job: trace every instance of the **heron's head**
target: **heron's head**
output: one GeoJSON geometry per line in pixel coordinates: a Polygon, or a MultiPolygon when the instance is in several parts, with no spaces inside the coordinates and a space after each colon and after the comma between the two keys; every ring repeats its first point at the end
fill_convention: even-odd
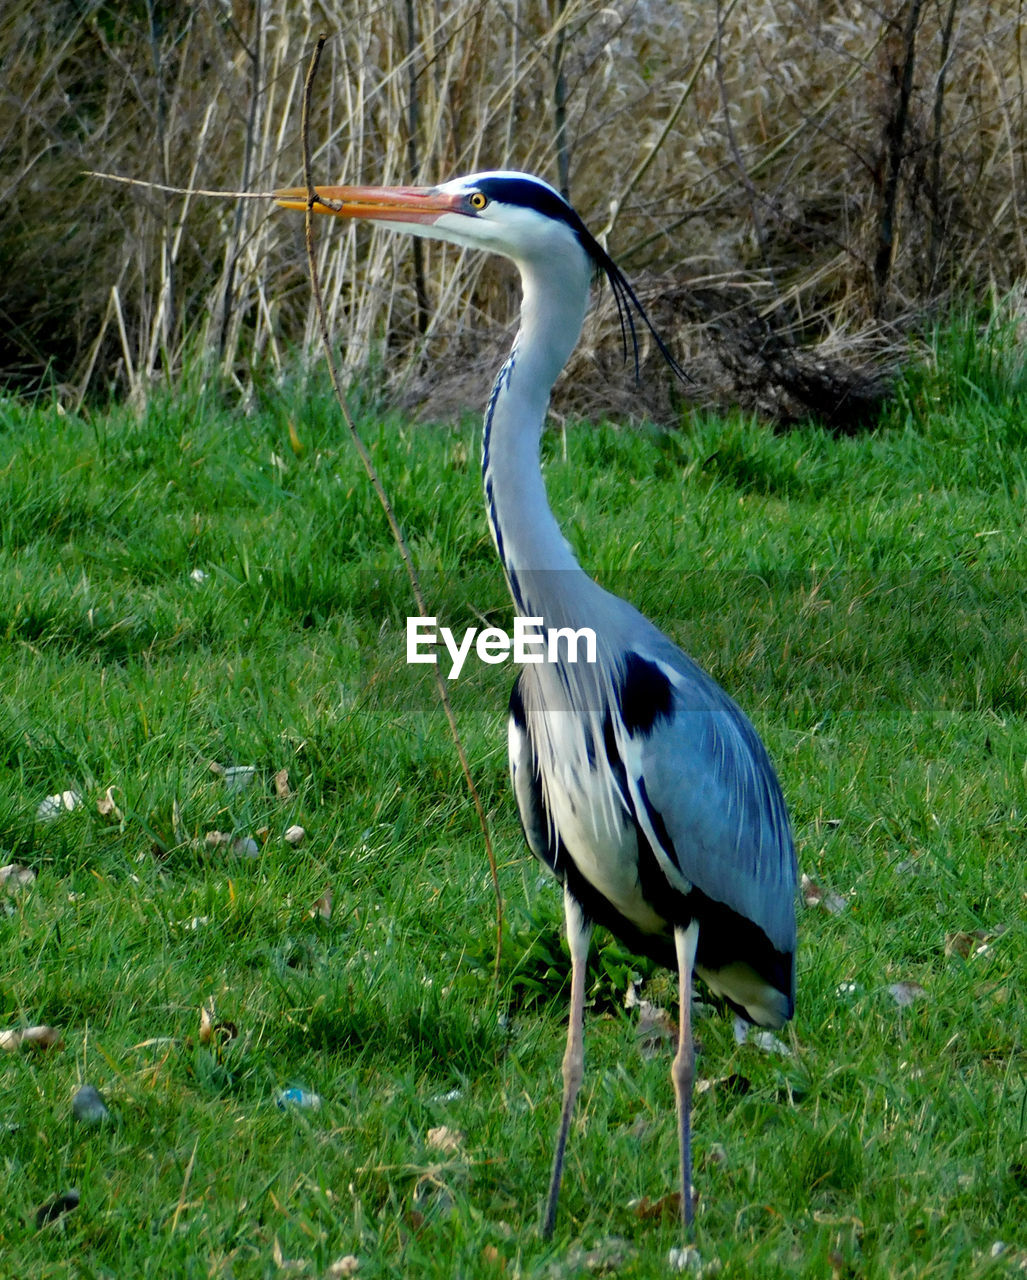
{"type": "MultiPolygon", "coordinates": [[[[342,218],[367,220],[397,231],[500,254],[540,277],[565,280],[568,275],[579,277],[584,288],[592,275],[609,280],[617,305],[626,347],[629,336],[638,356],[634,314],[638,314],[653,334],[660,350],[677,374],[686,377],[656,333],[625,276],[591,233],[573,207],[547,182],[526,173],[499,170],[481,172],[428,187],[315,186],[312,210],[342,218]]],[[[276,191],[277,204],[288,209],[306,210],[309,197],[304,187],[276,191]]]]}
{"type": "MultiPolygon", "coordinates": [[[[572,255],[580,257],[589,270],[605,269],[609,258],[571,206],[554,188],[539,178],[519,172],[488,171],[454,179],[434,187],[315,187],[314,211],[349,219],[362,219],[412,234],[497,253],[524,264],[543,264],[572,255]]],[[[276,192],[277,203],[286,208],[306,209],[308,193],[299,188],[276,192]]]]}

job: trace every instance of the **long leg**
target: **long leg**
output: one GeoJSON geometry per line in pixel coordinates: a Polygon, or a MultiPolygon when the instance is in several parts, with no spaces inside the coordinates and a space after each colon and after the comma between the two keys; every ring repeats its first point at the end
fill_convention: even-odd
{"type": "Polygon", "coordinates": [[[583,1019],[586,965],[592,929],[576,900],[564,889],[564,902],[568,941],[572,965],[571,994],[567,1042],[563,1063],[563,1096],[561,1117],[542,1229],[543,1239],[551,1238],[554,1228],[566,1146],[574,1106],[583,1076],[583,1019]]]}
{"type": "Polygon", "coordinates": [[[676,1098],[679,1134],[682,1216],[685,1227],[690,1229],[693,1222],[693,1211],[690,1119],[694,1073],[694,1044],[691,1023],[691,1000],[692,980],[699,930],[698,921],[694,920],[685,928],[675,928],[674,934],[678,965],[680,1009],[678,1049],[672,1064],[671,1075],[676,1098]]]}

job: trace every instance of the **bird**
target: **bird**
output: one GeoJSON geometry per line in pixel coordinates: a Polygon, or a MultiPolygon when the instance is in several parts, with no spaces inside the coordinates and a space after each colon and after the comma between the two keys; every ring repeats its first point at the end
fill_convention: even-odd
{"type": "Polygon", "coordinates": [[[321,186],[276,191],[280,206],[369,221],[392,230],[505,256],[519,269],[522,293],[519,328],[487,402],[483,429],[482,476],[488,522],[517,616],[541,621],[548,635],[588,632],[595,637],[594,661],[580,660],[568,641],[550,661],[524,662],[513,686],[507,719],[511,783],[528,848],[560,881],[572,972],[559,1127],[542,1219],[542,1237],[553,1236],[570,1126],[583,1076],[586,967],[593,927],[604,926],[634,951],[678,972],[680,1017],[671,1077],[676,1100],[681,1216],[686,1233],[695,1230],[690,1114],[695,1070],[692,1027],[693,973],[745,1023],[778,1029],[794,1015],[796,857],[787,808],[775,770],[758,734],[740,707],[707,672],[631,604],[608,591],[582,569],[548,503],[539,449],[552,387],[580,337],[594,279],[608,282],[617,305],[625,351],[630,338],[638,368],[638,323],[644,324],[673,368],[681,372],[626,277],[569,202],[546,181],[527,173],[492,169],[425,187],[321,186]]]}

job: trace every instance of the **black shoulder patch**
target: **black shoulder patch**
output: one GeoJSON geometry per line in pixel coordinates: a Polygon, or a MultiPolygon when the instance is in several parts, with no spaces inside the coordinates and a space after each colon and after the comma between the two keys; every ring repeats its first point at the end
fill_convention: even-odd
{"type": "Polygon", "coordinates": [[[671,683],[657,665],[633,652],[628,652],[624,665],[624,677],[619,696],[621,716],[626,729],[632,736],[637,733],[650,734],[660,719],[669,717],[672,708],[673,694],[671,683]]]}

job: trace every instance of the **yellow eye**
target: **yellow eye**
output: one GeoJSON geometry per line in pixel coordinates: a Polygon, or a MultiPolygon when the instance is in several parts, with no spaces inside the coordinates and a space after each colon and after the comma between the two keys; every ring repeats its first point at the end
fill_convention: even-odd
{"type": "Polygon", "coordinates": [[[476,210],[483,210],[488,204],[488,199],[482,192],[478,191],[471,193],[469,200],[470,206],[476,210]]]}

